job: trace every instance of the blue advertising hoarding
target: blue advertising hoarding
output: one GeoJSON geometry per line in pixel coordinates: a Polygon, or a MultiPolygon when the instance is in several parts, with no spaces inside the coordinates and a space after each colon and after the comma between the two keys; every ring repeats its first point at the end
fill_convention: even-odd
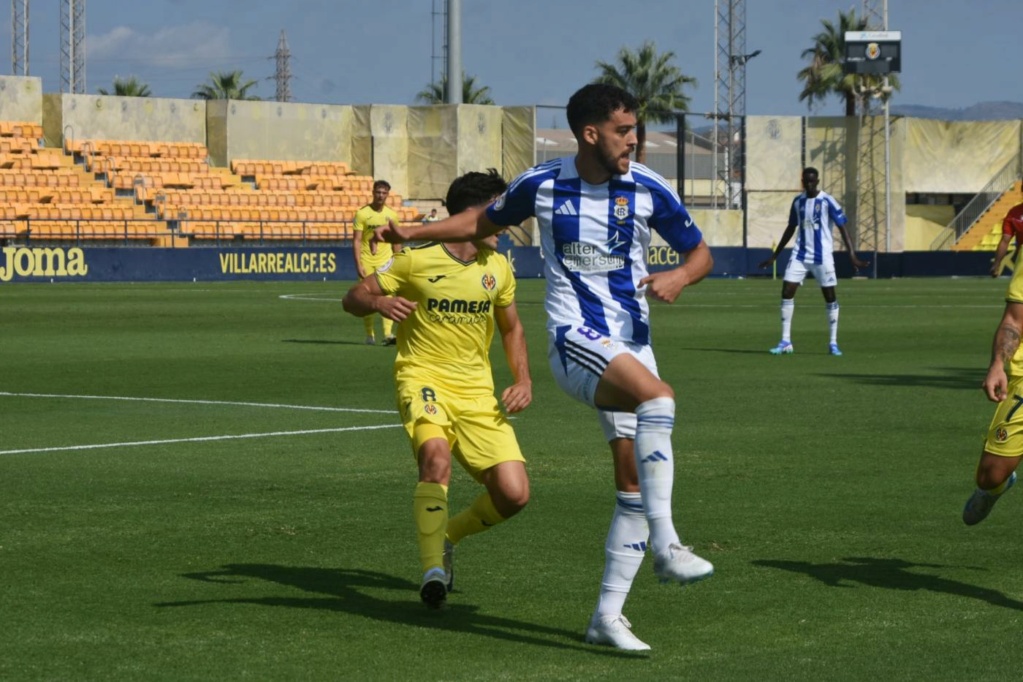
{"type": "MultiPolygon", "coordinates": [[[[11,282],[76,282],[283,280],[357,280],[351,247],[207,248],[106,248],[7,245],[0,248],[0,285],[11,282]]],[[[849,259],[836,253],[836,267],[839,277],[876,276],[880,278],[940,276],[986,276],[990,268],[991,254],[986,252],[946,252],[891,254],[861,253],[861,257],[868,260],[878,258],[876,272],[873,265],[865,272],[853,272],[849,259]]],[[[770,250],[734,247],[716,247],[712,249],[715,262],[712,276],[727,277],[772,276],[772,271],[758,270],[758,263],[770,256],[770,250]]],[[[502,246],[499,250],[509,258],[517,278],[543,277],[543,260],[537,247],[502,246]]],[[[648,268],[653,272],[674,268],[683,263],[680,255],[667,246],[655,246],[648,249],[648,268]]],[[[777,261],[775,275],[781,277],[790,251],[785,251],[777,261]]]]}

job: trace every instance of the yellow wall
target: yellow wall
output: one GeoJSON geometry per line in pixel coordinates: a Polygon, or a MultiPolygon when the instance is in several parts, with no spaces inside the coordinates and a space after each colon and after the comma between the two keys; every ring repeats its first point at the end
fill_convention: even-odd
{"type": "Polygon", "coordinates": [[[936,238],[947,231],[947,226],[955,217],[953,207],[949,206],[910,205],[906,207],[906,222],[904,251],[928,251],[936,238]]]}

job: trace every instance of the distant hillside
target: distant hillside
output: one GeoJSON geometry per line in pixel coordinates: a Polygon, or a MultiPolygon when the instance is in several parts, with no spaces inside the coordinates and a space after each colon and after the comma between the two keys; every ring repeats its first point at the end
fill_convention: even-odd
{"type": "Polygon", "coordinates": [[[910,117],[951,121],[979,121],[1023,119],[1023,103],[1017,102],[1002,101],[998,102],[984,102],[960,109],[941,108],[918,105],[892,105],[890,114],[910,117]]]}

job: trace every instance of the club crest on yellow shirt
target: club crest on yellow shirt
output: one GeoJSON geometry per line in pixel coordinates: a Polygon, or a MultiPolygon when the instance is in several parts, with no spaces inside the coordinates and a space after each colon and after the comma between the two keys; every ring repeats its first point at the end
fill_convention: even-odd
{"type": "Polygon", "coordinates": [[[437,408],[433,403],[428,403],[424,405],[424,410],[427,414],[432,415],[437,415],[437,408]]]}
{"type": "Polygon", "coordinates": [[[485,273],[481,279],[481,283],[483,287],[486,291],[492,291],[496,286],[496,278],[493,274],[489,273],[485,273]]]}
{"type": "Polygon", "coordinates": [[[998,427],[995,432],[995,438],[996,442],[1000,443],[1004,443],[1008,440],[1008,435],[1007,430],[1003,427],[998,427]]]}

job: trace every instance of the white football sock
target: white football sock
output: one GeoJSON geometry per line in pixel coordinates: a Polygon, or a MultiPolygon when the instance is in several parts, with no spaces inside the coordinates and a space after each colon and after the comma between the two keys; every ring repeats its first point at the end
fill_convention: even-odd
{"type": "Polygon", "coordinates": [[[834,302],[828,303],[827,302],[826,307],[828,318],[830,334],[830,343],[837,344],[837,338],[839,315],[839,305],[837,301],[834,302]]]}
{"type": "Polygon", "coordinates": [[[787,342],[791,342],[791,332],[792,320],[794,312],[794,299],[783,299],[781,303],[782,341],[787,342]]]}
{"type": "Polygon", "coordinates": [[[646,401],[636,408],[637,424],[635,443],[635,455],[644,509],[650,530],[650,542],[654,551],[663,551],[671,544],[680,542],[673,525],[671,504],[674,470],[671,436],[674,423],[675,404],[673,399],[664,397],[646,401]]]}
{"type": "Polygon", "coordinates": [[[620,615],[634,579],[644,558],[649,532],[648,525],[643,510],[641,493],[618,492],[615,510],[607,537],[605,548],[606,562],[595,616],[620,615]]]}

